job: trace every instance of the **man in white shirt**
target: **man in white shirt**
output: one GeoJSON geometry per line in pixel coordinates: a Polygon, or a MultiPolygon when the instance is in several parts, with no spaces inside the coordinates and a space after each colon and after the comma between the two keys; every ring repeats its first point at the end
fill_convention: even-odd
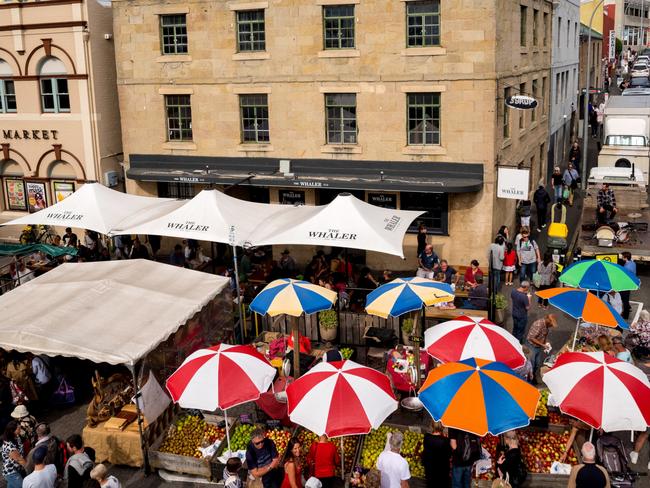
{"type": "Polygon", "coordinates": [[[47,452],[47,446],[42,446],[35,449],[32,455],[32,458],[34,462],[34,471],[23,479],[23,488],[54,488],[57,480],[57,474],[56,467],[52,464],[45,465],[44,463],[47,452]]]}
{"type": "Polygon", "coordinates": [[[377,460],[377,467],[381,474],[381,488],[409,488],[410,471],[408,463],[400,454],[403,441],[403,434],[400,432],[393,432],[389,439],[389,444],[390,450],[386,450],[381,453],[377,460]]]}

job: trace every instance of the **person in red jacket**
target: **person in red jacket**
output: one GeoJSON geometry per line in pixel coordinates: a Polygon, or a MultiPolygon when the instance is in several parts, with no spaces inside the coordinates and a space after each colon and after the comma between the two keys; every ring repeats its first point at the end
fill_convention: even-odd
{"type": "Polygon", "coordinates": [[[332,488],[335,476],[336,467],[340,465],[341,459],[338,450],[334,444],[328,440],[327,435],[320,435],[318,442],[313,443],[307,456],[308,464],[310,467],[310,476],[314,476],[320,480],[322,484],[322,488],[332,488]]]}

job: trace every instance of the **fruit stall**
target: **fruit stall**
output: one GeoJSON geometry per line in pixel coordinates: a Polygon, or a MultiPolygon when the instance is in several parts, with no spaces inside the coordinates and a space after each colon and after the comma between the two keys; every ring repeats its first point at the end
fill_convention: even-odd
{"type": "MultiPolygon", "coordinates": [[[[154,442],[149,450],[150,467],[180,473],[200,476],[210,480],[221,480],[225,464],[218,460],[228,449],[225,428],[208,422],[197,415],[181,413],[166,431],[154,442]],[[221,441],[213,455],[204,456],[202,450],[212,445],[216,441],[221,441]]],[[[262,425],[235,422],[230,429],[230,443],[232,452],[245,451],[249,442],[252,432],[257,428],[262,428],[266,436],[274,441],[281,457],[283,456],[288,443],[292,436],[292,432],[288,429],[275,427],[269,428],[262,425]]]]}
{"type": "Polygon", "coordinates": [[[424,480],[424,467],[421,460],[424,436],[418,427],[409,427],[390,424],[383,424],[378,429],[374,429],[368,434],[362,437],[361,444],[357,458],[356,464],[364,469],[374,468],[378,457],[384,450],[386,444],[387,434],[391,432],[401,431],[404,435],[404,439],[401,454],[408,462],[412,478],[424,480]]]}

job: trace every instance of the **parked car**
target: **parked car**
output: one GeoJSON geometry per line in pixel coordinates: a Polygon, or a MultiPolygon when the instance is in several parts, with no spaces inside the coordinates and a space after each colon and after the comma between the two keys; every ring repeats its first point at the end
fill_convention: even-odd
{"type": "Polygon", "coordinates": [[[627,85],[626,89],[635,88],[650,88],[650,80],[646,77],[635,77],[628,80],[625,81],[627,81],[627,85]]]}
{"type": "Polygon", "coordinates": [[[636,87],[632,88],[629,88],[624,90],[622,93],[623,96],[645,96],[650,95],[650,87],[636,87]]]}
{"type": "Polygon", "coordinates": [[[646,78],[650,77],[650,68],[648,64],[642,63],[638,63],[634,64],[630,72],[630,74],[633,78],[638,77],[646,77],[646,78]]]}

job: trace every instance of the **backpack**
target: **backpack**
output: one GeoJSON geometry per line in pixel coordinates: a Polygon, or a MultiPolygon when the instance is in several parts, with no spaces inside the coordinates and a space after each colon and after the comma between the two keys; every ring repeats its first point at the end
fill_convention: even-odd
{"type": "Polygon", "coordinates": [[[604,434],[597,440],[596,445],[597,456],[600,463],[610,475],[615,473],[624,474],[628,471],[627,466],[627,462],[628,462],[624,447],[620,439],[610,434],[604,434]]]}
{"type": "Polygon", "coordinates": [[[481,448],[480,439],[476,436],[463,431],[458,440],[458,451],[460,454],[460,459],[465,463],[473,463],[481,458],[481,448]]]}

